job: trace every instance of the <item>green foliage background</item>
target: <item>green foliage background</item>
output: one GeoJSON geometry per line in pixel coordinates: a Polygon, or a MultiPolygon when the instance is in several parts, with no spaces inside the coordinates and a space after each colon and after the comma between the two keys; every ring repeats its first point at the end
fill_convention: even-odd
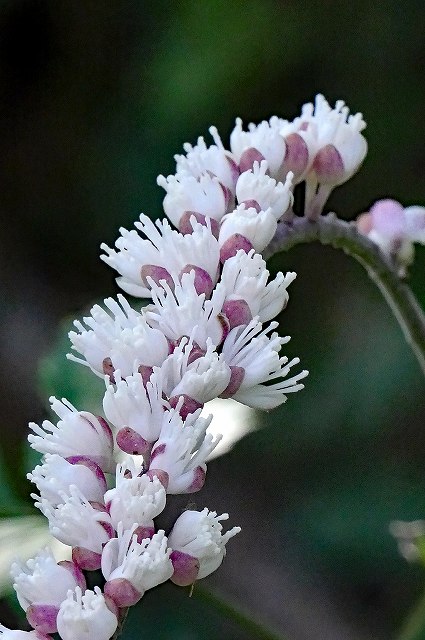
{"type": "MultiPolygon", "coordinates": [[[[179,2],[13,0],[0,3],[0,84],[4,183],[1,190],[0,265],[3,326],[0,335],[3,375],[0,382],[3,420],[1,514],[9,516],[31,512],[24,475],[30,463],[24,442],[27,420],[43,419],[49,393],[60,394],[89,410],[95,401],[89,376],[64,360],[70,319],[57,329],[60,319],[77,316],[95,300],[114,293],[113,274],[97,260],[99,242],[114,243],[119,225],[130,226],[140,211],[160,217],[162,194],[155,181],[157,174],[174,172],[173,154],[215,124],[226,139],[236,116],[254,122],[274,114],[290,118],[320,90],[332,101],[343,97],[353,111],[364,112],[370,151],[360,174],[333,194],[328,206],[349,220],[381,196],[395,196],[405,204],[424,203],[424,82],[423,2],[412,0],[401,10],[399,2],[267,0],[179,2]],[[43,356],[38,386],[35,373],[43,356]]],[[[259,429],[238,444],[228,456],[211,464],[205,493],[197,498],[198,504],[232,512],[232,523],[243,522],[242,542],[234,541],[224,567],[209,584],[255,617],[270,624],[295,640],[313,637],[295,603],[308,607],[312,587],[322,595],[309,603],[317,638],[336,638],[343,618],[348,637],[385,639],[393,634],[423,586],[424,573],[402,561],[388,532],[389,520],[425,518],[424,439],[425,396],[422,375],[390,313],[360,267],[333,250],[309,245],[272,259],[271,270],[297,270],[290,303],[281,318],[281,331],[293,336],[287,352],[301,357],[303,365],[311,371],[304,390],[275,412],[257,416],[259,429]],[[265,581],[273,566],[280,567],[283,583],[265,581]],[[286,597],[290,577],[292,600],[286,597]]],[[[248,637],[202,603],[168,587],[146,597],[143,606],[131,616],[126,638],[150,637],[194,640],[222,636],[238,639],[248,637]]],[[[425,250],[420,248],[411,276],[413,290],[425,306],[425,250]]]]}

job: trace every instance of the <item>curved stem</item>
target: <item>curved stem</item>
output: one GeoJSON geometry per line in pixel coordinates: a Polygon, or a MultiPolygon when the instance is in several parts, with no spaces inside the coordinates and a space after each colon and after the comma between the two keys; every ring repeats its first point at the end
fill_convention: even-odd
{"type": "Polygon", "coordinates": [[[374,243],[358,232],[354,224],[338,219],[333,213],[321,217],[316,221],[312,221],[306,218],[294,218],[291,224],[280,222],[276,235],[264,253],[264,257],[268,258],[280,251],[286,251],[299,244],[308,243],[316,241],[343,250],[363,265],[371,278],[377,285],[398,321],[406,339],[417,359],[425,376],[425,315],[409,287],[400,279],[395,268],[374,243]]]}
{"type": "Polygon", "coordinates": [[[236,609],[227,602],[223,600],[213,593],[196,584],[193,594],[194,597],[204,602],[215,609],[218,613],[222,614],[225,618],[233,620],[237,625],[249,633],[249,638],[257,638],[260,640],[283,640],[282,637],[277,635],[240,611],[236,609]]]}
{"type": "Polygon", "coordinates": [[[397,640],[422,640],[425,636],[425,591],[408,616],[400,632],[397,636],[397,640]]]}

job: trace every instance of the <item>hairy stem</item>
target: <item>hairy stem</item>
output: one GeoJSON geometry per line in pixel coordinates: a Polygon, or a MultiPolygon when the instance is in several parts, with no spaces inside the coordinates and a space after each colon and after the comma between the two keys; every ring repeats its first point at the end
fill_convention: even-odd
{"type": "Polygon", "coordinates": [[[395,268],[386,258],[375,244],[359,233],[353,223],[349,223],[339,219],[333,214],[328,214],[313,222],[306,218],[294,218],[291,224],[280,222],[276,235],[264,253],[264,257],[268,258],[281,251],[286,251],[296,245],[318,241],[322,244],[331,246],[342,250],[362,264],[371,278],[378,287],[399,323],[406,339],[417,359],[425,376],[425,315],[409,287],[400,279],[395,268]]]}

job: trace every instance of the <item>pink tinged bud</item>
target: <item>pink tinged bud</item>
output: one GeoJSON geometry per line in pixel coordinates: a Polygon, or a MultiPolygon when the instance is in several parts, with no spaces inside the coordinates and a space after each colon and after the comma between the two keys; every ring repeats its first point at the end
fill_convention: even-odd
{"type": "Polygon", "coordinates": [[[184,493],[194,493],[200,490],[204,486],[206,475],[206,468],[201,466],[197,466],[193,471],[193,477],[192,481],[185,491],[184,493]]]}
{"type": "Polygon", "coordinates": [[[77,586],[79,586],[84,592],[87,588],[85,577],[80,567],[76,563],[69,560],[65,560],[63,561],[59,561],[57,564],[62,567],[69,571],[73,577],[75,581],[77,586]]]}
{"type": "Polygon", "coordinates": [[[233,185],[236,186],[237,181],[239,177],[241,171],[240,166],[238,166],[236,162],[231,158],[227,156],[226,158],[228,163],[230,167],[232,182],[233,180],[233,185]]]}
{"type": "Polygon", "coordinates": [[[107,357],[103,359],[102,365],[103,373],[107,376],[108,376],[110,380],[113,385],[115,383],[115,379],[114,375],[115,369],[112,363],[111,357],[107,357]]]}
{"type": "Polygon", "coordinates": [[[155,265],[144,265],[141,269],[141,278],[144,285],[150,290],[150,286],[147,279],[150,278],[160,287],[160,280],[165,280],[172,290],[174,289],[174,283],[172,277],[168,271],[163,267],[155,265]]]}
{"type": "Polygon", "coordinates": [[[78,464],[87,467],[94,474],[100,485],[104,494],[107,489],[107,485],[105,475],[101,469],[96,463],[86,456],[71,456],[64,459],[68,462],[73,465],[77,465],[78,464]]]}
{"type": "Polygon", "coordinates": [[[357,229],[361,234],[368,235],[372,231],[373,225],[373,221],[372,217],[370,213],[363,213],[358,217],[356,221],[357,229]]]}
{"type": "Polygon", "coordinates": [[[96,416],[99,423],[105,435],[109,441],[110,446],[113,447],[113,436],[112,431],[107,422],[104,418],[100,416],[96,416]]]}
{"type": "Polygon", "coordinates": [[[150,539],[154,536],[155,532],[155,528],[154,527],[150,527],[139,525],[134,531],[133,535],[137,535],[137,542],[140,543],[144,540],[146,539],[150,539]]]}
{"type": "Polygon", "coordinates": [[[378,201],[371,207],[370,212],[372,219],[373,229],[382,235],[391,238],[403,236],[405,229],[405,219],[403,206],[397,201],[390,199],[383,199],[378,201]]]}
{"type": "Polygon", "coordinates": [[[251,170],[255,161],[259,163],[265,159],[259,150],[251,147],[251,148],[245,150],[242,154],[240,158],[239,164],[239,168],[241,173],[251,170]]]}
{"type": "Polygon", "coordinates": [[[249,306],[247,302],[243,299],[236,300],[226,300],[223,306],[222,310],[225,315],[229,321],[229,325],[230,329],[234,328],[241,325],[247,325],[252,319],[252,314],[249,306]]]}
{"type": "Polygon", "coordinates": [[[261,210],[261,207],[257,201],[252,199],[250,200],[245,200],[238,204],[243,204],[247,210],[249,208],[254,208],[257,212],[258,214],[261,210]]]}
{"type": "MultiPolygon", "coordinates": [[[[167,490],[169,482],[169,474],[161,469],[149,469],[146,474],[152,481],[156,476],[166,490],[167,490]]],[[[161,449],[156,455],[163,452],[165,448],[165,444],[157,447],[158,450],[161,449]]]]}
{"type": "Polygon", "coordinates": [[[205,293],[206,297],[209,298],[214,288],[214,284],[208,272],[200,267],[191,264],[187,264],[180,272],[180,278],[185,273],[189,273],[193,271],[195,272],[194,285],[195,289],[198,295],[205,293]]]}
{"type": "Polygon", "coordinates": [[[230,366],[231,373],[230,382],[226,388],[220,396],[222,398],[229,398],[236,394],[240,387],[244,379],[245,375],[245,369],[242,367],[234,366],[230,366]]]}
{"type": "Polygon", "coordinates": [[[116,436],[116,441],[119,448],[126,453],[132,455],[145,455],[149,454],[152,445],[139,434],[130,427],[124,427],[119,430],[116,436]]]}
{"type": "Polygon", "coordinates": [[[169,399],[170,406],[173,408],[176,408],[180,398],[183,397],[183,402],[180,408],[179,413],[182,419],[185,420],[189,414],[193,413],[198,409],[203,407],[203,403],[199,402],[196,400],[185,394],[182,394],[178,396],[174,396],[169,399]]]}
{"type": "Polygon", "coordinates": [[[133,585],[126,578],[117,578],[106,582],[104,588],[104,594],[108,596],[116,605],[119,608],[132,606],[140,600],[143,594],[137,591],[133,585]]]}
{"type": "Polygon", "coordinates": [[[318,182],[326,184],[338,184],[343,180],[345,172],[343,161],[340,154],[334,145],[328,144],[319,151],[316,155],[313,162],[312,169],[315,171],[318,182]]]}
{"type": "Polygon", "coordinates": [[[200,563],[198,558],[192,556],[181,551],[172,551],[170,558],[173,565],[174,572],[171,578],[171,581],[178,586],[189,586],[195,582],[199,572],[200,563]]]}
{"type": "Polygon", "coordinates": [[[237,233],[229,237],[223,244],[220,250],[220,261],[223,263],[228,259],[236,255],[239,250],[242,250],[246,253],[253,249],[253,246],[249,239],[242,235],[237,233]]]}
{"type": "Polygon", "coordinates": [[[141,376],[142,378],[143,384],[146,388],[147,383],[150,381],[150,378],[153,372],[153,367],[145,365],[140,365],[138,368],[138,372],[141,376]]]}
{"type": "Polygon", "coordinates": [[[309,156],[308,148],[304,139],[297,133],[292,133],[285,137],[286,148],[286,152],[282,167],[283,173],[286,174],[291,170],[294,174],[294,178],[296,179],[302,175],[308,166],[309,156]]]}
{"type": "MultiPolygon", "coordinates": [[[[181,217],[179,223],[179,231],[184,235],[193,234],[193,227],[191,222],[191,218],[194,217],[198,223],[204,226],[207,226],[207,219],[211,227],[211,231],[214,236],[218,239],[219,231],[219,222],[214,219],[197,212],[191,211],[185,211],[181,217]]],[[[227,190],[224,186],[223,189],[227,190]]]]}
{"type": "Polygon", "coordinates": [[[100,569],[101,565],[101,554],[97,553],[85,548],[81,547],[73,547],[72,552],[72,559],[82,570],[91,571],[95,570],[100,569]]]}
{"type": "Polygon", "coordinates": [[[39,604],[34,604],[29,606],[26,612],[26,616],[29,623],[34,629],[44,634],[52,633],[56,633],[57,629],[57,615],[59,611],[59,606],[39,604]]]}
{"type": "Polygon", "coordinates": [[[206,351],[202,349],[197,345],[192,348],[188,358],[188,364],[190,364],[201,357],[205,356],[206,352],[206,351]]]}

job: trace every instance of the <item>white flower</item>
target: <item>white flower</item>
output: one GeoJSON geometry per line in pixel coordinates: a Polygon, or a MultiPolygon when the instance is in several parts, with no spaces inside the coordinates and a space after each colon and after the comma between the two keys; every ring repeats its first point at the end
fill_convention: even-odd
{"type": "Polygon", "coordinates": [[[308,371],[303,371],[289,379],[285,379],[292,367],[300,362],[298,357],[288,362],[287,356],[279,357],[279,352],[282,345],[289,341],[289,337],[281,338],[275,332],[271,336],[267,335],[270,331],[277,327],[279,323],[273,322],[265,330],[255,317],[246,327],[236,327],[230,332],[223,345],[222,354],[228,365],[242,371],[243,375],[239,379],[239,386],[232,396],[235,400],[254,408],[265,409],[273,409],[287,400],[286,393],[295,392],[305,387],[298,382],[307,375],[308,371]]]}
{"type": "Polygon", "coordinates": [[[62,503],[54,506],[46,499],[33,494],[32,497],[36,500],[35,505],[48,518],[50,533],[60,541],[72,547],[80,547],[100,555],[104,544],[111,538],[111,520],[108,513],[95,509],[76,486],[70,485],[68,494],[62,492],[62,503]]]}
{"type": "Polygon", "coordinates": [[[115,385],[108,385],[103,400],[103,406],[106,418],[118,429],[129,427],[148,442],[153,442],[158,438],[161,427],[164,408],[164,401],[162,397],[162,377],[158,375],[151,375],[149,380],[145,385],[142,375],[137,372],[123,379],[119,379],[115,385]]]}
{"type": "Polygon", "coordinates": [[[175,155],[177,175],[184,174],[189,174],[197,178],[204,174],[211,174],[217,177],[221,184],[234,193],[235,185],[239,172],[231,154],[225,150],[215,127],[210,127],[209,130],[214,140],[215,144],[207,147],[203,137],[199,137],[195,146],[188,143],[183,144],[186,155],[175,155]]]}
{"type": "Polygon", "coordinates": [[[69,589],[73,589],[79,584],[84,583],[84,577],[81,571],[73,563],[67,562],[57,564],[52,552],[47,546],[35,556],[24,563],[17,561],[12,564],[10,571],[19,603],[25,612],[31,604],[49,604],[59,606],[69,589]],[[77,575],[79,579],[75,580],[77,575]]]}
{"type": "Polygon", "coordinates": [[[223,219],[220,229],[219,240],[221,261],[223,262],[237,253],[238,249],[246,249],[246,252],[253,248],[259,253],[270,243],[277,229],[277,222],[270,208],[265,211],[258,211],[252,207],[246,208],[244,204],[240,204],[232,213],[226,214],[223,219]],[[239,243],[242,238],[242,244],[239,243]]]}
{"type": "Polygon", "coordinates": [[[57,454],[63,457],[86,456],[92,460],[104,471],[108,471],[115,466],[112,461],[113,437],[110,429],[105,420],[90,413],[83,411],[79,412],[74,406],[65,399],[60,401],[51,396],[50,401],[53,411],[61,418],[56,425],[45,419],[41,427],[35,423],[28,424],[34,433],[27,436],[32,448],[44,454],[48,453],[57,454]]]}
{"type": "Polygon", "coordinates": [[[91,310],[91,315],[83,319],[88,329],[79,321],[73,322],[79,332],[70,331],[69,336],[74,350],[82,354],[83,359],[67,354],[69,359],[89,367],[93,372],[102,378],[106,373],[114,382],[114,372],[118,368],[123,376],[131,375],[139,365],[149,366],[160,365],[169,352],[169,345],[162,333],[150,327],[142,314],[132,309],[128,303],[122,295],[118,295],[119,304],[112,298],[105,299],[105,305],[112,315],[98,305],[94,306],[91,310]]]}
{"type": "Polygon", "coordinates": [[[76,485],[82,491],[89,501],[99,502],[103,502],[103,497],[106,490],[106,482],[104,474],[97,465],[87,458],[76,457],[70,462],[64,458],[56,454],[46,454],[43,464],[36,466],[32,473],[27,474],[27,478],[36,485],[41,497],[47,499],[53,506],[62,503],[61,493],[66,492],[71,484],[76,485]]]}
{"type": "Polygon", "coordinates": [[[187,396],[198,403],[197,408],[210,400],[219,396],[229,383],[230,377],[230,370],[223,358],[217,354],[211,340],[207,339],[207,349],[204,355],[191,362],[190,358],[193,348],[193,340],[184,338],[164,363],[160,369],[154,369],[162,376],[164,392],[168,398],[178,398],[182,395],[187,396]]]}
{"type": "Polygon", "coordinates": [[[282,179],[282,165],[285,157],[286,149],[286,144],[280,132],[286,121],[274,116],[268,121],[263,121],[257,125],[250,123],[246,132],[242,128],[243,124],[241,119],[237,117],[235,127],[232,132],[230,138],[230,144],[231,150],[241,168],[242,172],[251,168],[254,161],[266,160],[272,177],[278,179],[282,179]],[[256,154],[248,153],[252,150],[256,150],[256,154]]]}
{"type": "Polygon", "coordinates": [[[290,271],[284,276],[280,271],[275,278],[267,284],[269,273],[266,267],[266,263],[260,255],[251,250],[248,254],[240,250],[236,255],[226,260],[224,264],[218,289],[224,288],[226,299],[224,311],[235,301],[244,300],[248,304],[252,317],[259,315],[260,322],[266,322],[276,316],[286,305],[289,299],[287,288],[295,278],[296,274],[290,271]]]}
{"type": "Polygon", "coordinates": [[[367,143],[361,132],[366,126],[361,113],[349,116],[349,109],[342,100],[337,101],[333,110],[323,96],[318,94],[315,100],[315,104],[309,103],[304,105],[299,121],[310,128],[314,138],[314,158],[311,172],[318,182],[335,186],[341,184],[350,178],[359,168],[367,153],[367,143]]]}
{"type": "Polygon", "coordinates": [[[178,228],[183,215],[189,212],[194,212],[210,218],[219,222],[227,210],[229,201],[228,192],[216,177],[206,173],[197,178],[189,174],[181,173],[177,175],[170,175],[166,178],[162,175],[158,176],[157,183],[167,192],[163,202],[164,211],[173,224],[178,228]]]}
{"type": "Polygon", "coordinates": [[[75,591],[69,591],[66,599],[62,602],[57,619],[58,630],[62,640],[109,640],[114,633],[118,625],[118,621],[116,616],[107,606],[103,595],[98,587],[94,587],[94,591],[88,590],[83,594],[80,587],[76,587],[75,591]]]}
{"type": "Polygon", "coordinates": [[[133,523],[145,527],[153,527],[153,518],[157,517],[165,508],[166,500],[166,491],[157,477],[150,478],[146,475],[140,475],[144,472],[142,467],[138,467],[132,458],[128,455],[123,462],[117,465],[116,476],[116,486],[105,493],[105,503],[111,517],[111,522],[116,530],[121,520],[124,529],[130,529],[133,523]]]}
{"type": "Polygon", "coordinates": [[[182,399],[175,409],[165,412],[160,437],[152,449],[150,467],[155,470],[159,469],[166,472],[169,478],[167,493],[171,494],[190,493],[200,490],[204,483],[206,471],[206,459],[222,438],[221,434],[215,438],[210,434],[205,433],[212,419],[212,415],[205,419],[200,417],[200,410],[190,415],[183,421],[179,413],[182,399]]]}
{"type": "Polygon", "coordinates": [[[133,594],[136,602],[146,591],[168,580],[174,572],[170,558],[170,550],[163,530],[158,532],[150,539],[146,539],[139,543],[134,533],[135,527],[124,531],[122,525],[119,526],[117,538],[111,539],[105,546],[102,556],[102,572],[106,580],[105,591],[119,606],[125,606],[122,601],[123,593],[123,580],[129,583],[137,593],[133,594]]]}
{"type": "Polygon", "coordinates": [[[217,569],[220,565],[226,553],[226,545],[228,540],[241,531],[240,527],[235,527],[223,534],[221,522],[229,517],[226,513],[219,516],[214,511],[210,512],[206,507],[202,512],[194,511],[185,511],[176,521],[168,539],[168,544],[173,550],[182,552],[196,558],[200,561],[198,579],[204,578],[217,569]]]}
{"type": "Polygon", "coordinates": [[[215,290],[211,300],[205,298],[204,292],[200,294],[196,291],[195,282],[195,272],[182,275],[181,283],[176,282],[173,290],[166,284],[162,287],[152,286],[152,294],[154,305],[146,311],[146,318],[150,325],[162,332],[170,340],[174,342],[185,336],[192,336],[193,341],[201,348],[205,350],[208,338],[215,345],[220,344],[228,331],[221,314],[224,296],[215,290]]]}
{"type": "Polygon", "coordinates": [[[140,221],[134,224],[146,238],[142,238],[135,230],[129,231],[120,228],[121,236],[116,242],[117,252],[103,244],[102,248],[108,255],[101,256],[103,260],[123,276],[117,280],[120,287],[129,294],[138,297],[151,297],[151,285],[148,281],[148,277],[158,284],[164,279],[171,287],[174,280],[189,266],[205,271],[210,277],[212,282],[215,282],[219,256],[219,250],[217,241],[211,230],[210,224],[206,226],[196,222],[196,216],[193,217],[193,232],[184,235],[172,229],[167,220],[158,221],[154,224],[146,215],[140,215],[140,221]]]}
{"type": "Polygon", "coordinates": [[[65,598],[69,589],[73,589],[78,585],[85,589],[85,580],[82,572],[77,565],[68,561],[57,563],[50,549],[46,547],[34,558],[28,560],[25,564],[21,562],[13,562],[11,569],[11,575],[14,581],[13,585],[20,605],[26,611],[28,620],[32,626],[46,633],[53,633],[57,631],[56,619],[60,604],[65,598]]]}
{"type": "Polygon", "coordinates": [[[267,174],[268,167],[267,163],[264,159],[261,163],[255,161],[252,169],[242,173],[239,178],[236,187],[236,196],[239,203],[253,201],[257,202],[260,208],[263,212],[269,208],[274,216],[278,221],[293,203],[293,195],[291,189],[292,185],[293,173],[289,172],[284,183],[278,182],[267,174]]]}

